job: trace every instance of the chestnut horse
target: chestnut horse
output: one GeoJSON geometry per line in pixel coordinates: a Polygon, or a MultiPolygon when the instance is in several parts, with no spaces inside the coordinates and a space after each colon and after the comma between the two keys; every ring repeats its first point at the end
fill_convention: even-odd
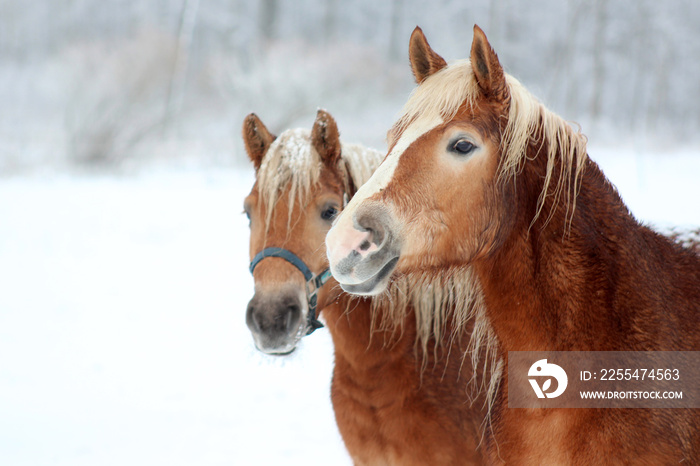
{"type": "MultiPolygon", "coordinates": [[[[536,100],[517,80],[507,75],[481,29],[475,26],[470,59],[449,64],[431,48],[419,27],[413,32],[409,46],[411,66],[419,84],[389,135],[389,154],[370,179],[363,185],[336,220],[325,241],[332,274],[345,290],[364,295],[380,294],[398,273],[444,274],[471,266],[483,294],[486,318],[493,329],[502,359],[511,351],[681,351],[700,350],[700,256],[637,222],[595,162],[588,158],[585,137],[536,100]]],[[[492,426],[485,445],[491,462],[510,464],[700,464],[700,410],[687,409],[508,409],[505,370],[491,412],[492,426]]]]}
{"type": "Polygon", "coordinates": [[[275,138],[253,113],[247,117],[242,128],[245,145],[256,171],[256,182],[244,204],[251,223],[250,253],[256,292],[248,307],[247,322],[258,348],[269,354],[283,354],[294,350],[300,338],[317,327],[316,311],[323,315],[335,346],[335,361],[330,394],[339,430],[355,464],[440,465],[483,464],[483,450],[479,447],[487,409],[483,392],[471,367],[497,373],[497,363],[487,354],[489,330],[478,325],[485,320],[472,317],[480,296],[467,286],[432,286],[429,282],[398,280],[392,292],[372,299],[356,298],[342,292],[333,279],[325,285],[317,282],[327,268],[324,239],[334,217],[342,209],[345,197],[351,197],[384,157],[380,152],[340,143],[336,122],[327,112],[319,110],[312,131],[289,130],[275,138]],[[442,307],[467,323],[454,324],[451,318],[420,320],[416,318],[439,314],[442,307]],[[435,334],[450,334],[450,344],[436,345],[435,334]],[[464,354],[480,354],[480,361],[464,362],[464,354]],[[462,335],[451,332],[452,326],[465,330],[462,335]],[[398,326],[384,324],[398,320],[398,326]]]}

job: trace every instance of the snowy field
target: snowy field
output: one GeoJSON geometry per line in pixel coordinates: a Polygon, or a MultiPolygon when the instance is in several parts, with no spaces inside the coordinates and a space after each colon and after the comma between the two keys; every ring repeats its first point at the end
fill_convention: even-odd
{"type": "MultiPolygon", "coordinates": [[[[30,175],[0,179],[0,465],[28,465],[350,465],[336,427],[329,399],[333,347],[326,329],[304,339],[303,346],[288,358],[272,358],[257,353],[245,324],[245,307],[252,294],[252,280],[248,273],[248,230],[241,203],[252,184],[252,170],[218,170],[168,171],[163,169],[127,176],[30,175]]],[[[700,152],[646,155],[627,150],[620,153],[590,148],[591,157],[600,162],[638,218],[659,225],[700,226],[700,152]]]]}

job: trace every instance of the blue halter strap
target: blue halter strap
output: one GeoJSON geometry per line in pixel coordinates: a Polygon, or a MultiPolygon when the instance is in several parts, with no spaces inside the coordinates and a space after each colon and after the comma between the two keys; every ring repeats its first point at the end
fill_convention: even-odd
{"type": "Polygon", "coordinates": [[[306,335],[309,335],[319,328],[323,327],[323,324],[318,320],[316,315],[317,305],[317,291],[330,279],[331,275],[329,268],[325,270],[318,275],[314,275],[306,264],[300,258],[290,251],[286,249],[277,247],[268,247],[259,252],[252,260],[249,267],[251,275],[259,262],[268,257],[276,257],[281,258],[293,265],[303,274],[306,281],[306,288],[309,310],[307,316],[307,331],[306,335]]]}

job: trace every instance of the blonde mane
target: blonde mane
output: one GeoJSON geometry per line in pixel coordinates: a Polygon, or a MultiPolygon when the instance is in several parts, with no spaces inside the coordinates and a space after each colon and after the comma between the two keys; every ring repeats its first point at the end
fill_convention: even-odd
{"type": "MultiPolygon", "coordinates": [[[[527,159],[527,148],[531,141],[542,141],[542,145],[547,147],[547,166],[543,189],[540,194],[534,222],[540,214],[547,197],[554,196],[553,205],[557,205],[563,193],[566,198],[569,219],[573,216],[581,176],[587,159],[586,138],[579,130],[574,130],[570,124],[542,104],[515,78],[506,74],[506,82],[509,90],[510,104],[507,124],[501,136],[500,148],[501,154],[498,179],[501,183],[516,178],[527,159]],[[555,186],[550,186],[556,163],[559,162],[559,175],[555,186]]],[[[460,60],[426,78],[414,91],[402,110],[402,115],[390,133],[390,139],[401,133],[412,123],[419,120],[434,121],[437,117],[449,122],[463,105],[473,108],[481,94],[469,60],[460,60]]]]}
{"type": "MultiPolygon", "coordinates": [[[[306,205],[311,187],[318,183],[323,163],[319,155],[311,143],[310,131],[303,129],[291,129],[284,132],[273,142],[262,160],[257,176],[258,191],[266,207],[265,218],[266,229],[269,224],[273,211],[280,194],[289,189],[290,202],[298,202],[302,207],[306,205]]],[[[341,143],[341,158],[345,163],[339,170],[349,169],[349,175],[357,187],[367,181],[384,157],[385,153],[356,144],[347,144],[341,143]]],[[[291,221],[291,209],[289,213],[291,221]]]]}
{"type": "Polygon", "coordinates": [[[467,324],[474,322],[466,347],[466,352],[460,356],[464,359],[468,357],[474,370],[472,380],[468,381],[474,395],[485,393],[488,412],[493,404],[503,368],[503,362],[499,356],[497,340],[487,317],[480,284],[470,267],[462,267],[428,272],[418,272],[400,276],[392,282],[385,293],[375,298],[372,302],[373,328],[392,332],[401,331],[400,327],[406,316],[406,311],[410,306],[414,309],[416,324],[416,342],[417,348],[423,356],[423,370],[427,363],[429,351],[436,353],[441,346],[451,348],[461,337],[467,324]],[[480,367],[484,377],[479,379],[475,376],[480,367]],[[430,347],[431,340],[434,346],[430,347]]]}

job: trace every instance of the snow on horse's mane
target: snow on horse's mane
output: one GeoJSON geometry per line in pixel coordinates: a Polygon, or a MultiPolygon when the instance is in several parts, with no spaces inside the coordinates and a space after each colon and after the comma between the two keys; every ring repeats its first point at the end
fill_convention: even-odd
{"type": "MultiPolygon", "coordinates": [[[[306,203],[310,188],[318,182],[322,166],[322,160],[311,143],[311,134],[309,130],[299,128],[287,130],[277,137],[268,150],[263,159],[257,175],[258,190],[266,206],[266,225],[268,225],[279,194],[289,187],[290,191],[289,195],[290,199],[294,199],[302,205],[306,203]]],[[[350,171],[350,175],[355,185],[359,186],[366,182],[383,159],[385,153],[357,144],[341,144],[341,157],[350,171]]]]}

